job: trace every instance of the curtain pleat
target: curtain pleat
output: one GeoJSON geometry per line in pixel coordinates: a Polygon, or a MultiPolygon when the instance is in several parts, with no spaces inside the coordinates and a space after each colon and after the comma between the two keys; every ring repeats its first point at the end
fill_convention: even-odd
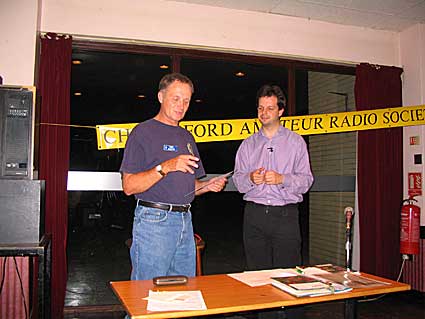
{"type": "Polygon", "coordinates": [[[66,247],[68,219],[67,176],[69,166],[70,134],[69,130],[70,116],[70,84],[71,74],[72,40],[70,36],[59,36],[55,34],[47,34],[41,41],[41,51],[38,89],[41,100],[40,119],[39,170],[39,180],[45,180],[46,191],[45,196],[45,232],[52,234],[52,263],[51,286],[51,318],[63,318],[63,313],[67,276],[66,247]]]}
{"type": "MultiPolygon", "coordinates": [[[[358,203],[360,238],[360,269],[366,272],[392,279],[396,279],[399,271],[400,262],[399,243],[399,233],[400,211],[403,193],[403,128],[390,128],[386,129],[358,131],[358,171],[357,175],[358,187],[358,203]]],[[[355,95],[357,111],[379,109],[390,107],[398,107],[402,105],[402,92],[401,79],[402,69],[396,67],[378,66],[363,63],[356,68],[355,95]]]]}

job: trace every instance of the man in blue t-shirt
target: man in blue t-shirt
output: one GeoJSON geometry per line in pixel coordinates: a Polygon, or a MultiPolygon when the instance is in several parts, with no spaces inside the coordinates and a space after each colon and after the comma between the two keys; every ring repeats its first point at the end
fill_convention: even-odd
{"type": "Polygon", "coordinates": [[[121,168],[123,191],[128,195],[134,194],[137,201],[133,226],[133,238],[130,252],[132,264],[131,280],[146,280],[157,276],[174,275],[194,276],[196,267],[196,253],[190,208],[190,204],[195,196],[210,191],[217,192],[222,190],[227,180],[221,176],[204,181],[199,180],[205,173],[194,138],[189,132],[178,125],[188,109],[194,89],[192,81],[182,74],[173,73],[164,76],[159,83],[158,99],[161,104],[159,112],[155,117],[139,124],[133,129],[127,141],[121,168]]]}

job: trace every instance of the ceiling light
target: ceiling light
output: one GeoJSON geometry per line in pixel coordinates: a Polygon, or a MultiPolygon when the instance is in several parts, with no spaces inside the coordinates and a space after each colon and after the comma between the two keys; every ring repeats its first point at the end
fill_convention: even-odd
{"type": "Polygon", "coordinates": [[[141,94],[137,95],[137,97],[141,99],[142,99],[146,97],[145,95],[141,94]]]}
{"type": "Polygon", "coordinates": [[[201,103],[202,101],[202,99],[195,99],[196,104],[197,103],[201,103]]]}
{"type": "Polygon", "coordinates": [[[82,92],[74,92],[74,96],[81,96],[82,94],[82,92]]]}
{"type": "Polygon", "coordinates": [[[164,65],[160,65],[160,69],[167,69],[170,67],[168,65],[162,64],[164,65]]]}
{"type": "Polygon", "coordinates": [[[238,77],[244,77],[245,75],[245,73],[244,73],[240,71],[234,74],[238,77]]]}
{"type": "Polygon", "coordinates": [[[73,61],[72,59],[72,64],[75,65],[79,65],[83,63],[84,62],[80,59],[74,59],[73,61]]]}

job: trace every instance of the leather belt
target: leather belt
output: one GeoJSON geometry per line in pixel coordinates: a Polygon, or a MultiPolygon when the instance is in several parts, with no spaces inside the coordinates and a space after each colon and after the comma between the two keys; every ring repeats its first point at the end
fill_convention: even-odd
{"type": "Polygon", "coordinates": [[[271,205],[267,205],[254,202],[250,201],[246,201],[248,202],[246,203],[255,206],[257,206],[269,208],[273,208],[292,207],[298,207],[298,203],[292,203],[284,205],[276,205],[278,206],[271,205]]]}
{"type": "Polygon", "coordinates": [[[162,210],[180,212],[188,212],[191,206],[191,204],[183,205],[165,204],[152,202],[149,202],[138,199],[137,204],[138,205],[147,207],[160,209],[162,210]]]}

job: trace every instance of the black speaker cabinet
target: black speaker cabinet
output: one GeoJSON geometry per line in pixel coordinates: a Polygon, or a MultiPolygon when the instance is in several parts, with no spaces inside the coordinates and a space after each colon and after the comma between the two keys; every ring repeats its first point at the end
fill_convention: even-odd
{"type": "Polygon", "coordinates": [[[0,179],[0,244],[34,243],[38,243],[44,233],[44,181],[38,180],[12,180],[0,179]]]}
{"type": "Polygon", "coordinates": [[[35,87],[22,87],[4,86],[0,85],[0,161],[0,178],[29,179],[33,179],[34,141],[35,111],[35,87]]]}

